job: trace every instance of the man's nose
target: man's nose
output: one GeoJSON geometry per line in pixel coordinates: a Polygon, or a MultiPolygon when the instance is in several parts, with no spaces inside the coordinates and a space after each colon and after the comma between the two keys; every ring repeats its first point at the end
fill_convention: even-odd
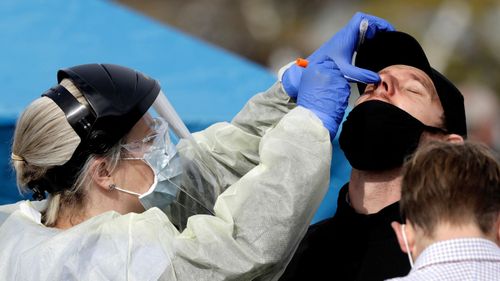
{"type": "Polygon", "coordinates": [[[389,98],[393,96],[395,92],[395,85],[396,81],[395,80],[392,76],[385,74],[380,74],[380,79],[381,79],[379,83],[375,85],[374,92],[374,94],[379,95],[381,95],[387,98],[389,98]]]}

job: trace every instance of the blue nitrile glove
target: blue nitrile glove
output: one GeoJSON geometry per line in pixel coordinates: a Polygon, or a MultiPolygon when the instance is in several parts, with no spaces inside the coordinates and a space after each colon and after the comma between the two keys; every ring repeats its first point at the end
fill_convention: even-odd
{"type": "MultiPolygon", "coordinates": [[[[352,18],[349,23],[340,30],[330,39],[312,54],[307,58],[310,64],[316,62],[325,55],[330,57],[335,61],[343,75],[351,82],[378,83],[381,80],[377,73],[364,69],[359,68],[352,65],[352,57],[357,48],[359,41],[363,41],[366,38],[372,38],[378,31],[393,31],[394,29],[390,23],[383,19],[370,15],[358,12],[352,18]],[[365,33],[360,30],[362,22],[367,24],[365,33]]],[[[293,64],[284,74],[282,78],[283,87],[289,96],[295,98],[299,87],[303,68],[293,64]]]]}
{"type": "Polygon", "coordinates": [[[348,100],[350,93],[350,86],[348,82],[344,77],[335,62],[331,58],[325,57],[318,62],[309,63],[308,67],[304,70],[298,92],[297,104],[310,110],[322,121],[324,126],[329,130],[331,139],[335,137],[339,126],[343,118],[345,110],[348,104],[348,100]]]}

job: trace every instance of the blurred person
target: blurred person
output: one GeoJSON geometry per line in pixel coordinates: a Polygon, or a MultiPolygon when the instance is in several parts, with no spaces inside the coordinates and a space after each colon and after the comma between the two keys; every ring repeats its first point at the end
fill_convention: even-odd
{"type": "Polygon", "coordinates": [[[483,85],[469,83],[461,85],[460,88],[464,96],[465,107],[467,115],[467,122],[469,139],[482,142],[497,152],[500,152],[500,102],[497,95],[489,88],[483,85]]]}
{"type": "Polygon", "coordinates": [[[407,254],[412,268],[408,276],[390,280],[500,280],[500,164],[491,151],[483,144],[468,142],[461,144],[435,142],[418,149],[414,156],[403,166],[403,175],[400,205],[402,217],[406,219],[404,225],[394,221],[392,225],[402,251],[407,254]]]}
{"type": "Polygon", "coordinates": [[[379,280],[406,275],[411,268],[407,258],[400,250],[397,239],[391,228],[391,221],[401,222],[399,206],[401,183],[401,169],[404,159],[420,145],[432,140],[461,143],[467,134],[463,97],[457,88],[446,78],[431,67],[421,46],[414,38],[404,32],[388,31],[377,33],[363,42],[358,48],[354,66],[377,72],[381,78],[379,82],[358,85],[361,94],[343,125],[339,140],[340,146],[352,167],[350,180],[339,192],[336,214],[331,218],[311,226],[280,280],[321,280],[325,278],[343,280],[379,280]]]}

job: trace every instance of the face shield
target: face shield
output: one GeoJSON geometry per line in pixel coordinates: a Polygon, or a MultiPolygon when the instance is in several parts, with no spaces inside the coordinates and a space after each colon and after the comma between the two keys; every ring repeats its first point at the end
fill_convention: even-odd
{"type": "Polygon", "coordinates": [[[201,153],[191,134],[161,90],[152,107],[148,110],[149,116],[155,116],[146,120],[150,132],[141,140],[130,141],[122,145],[124,155],[121,160],[139,160],[144,162],[152,169],[154,176],[153,185],[143,194],[133,193],[122,187],[114,187],[118,190],[136,195],[145,209],[156,207],[160,208],[179,229],[183,230],[189,217],[196,214],[213,214],[213,206],[218,195],[217,188],[206,179],[206,172],[215,165],[206,165],[212,161],[202,160],[201,153]],[[189,142],[195,156],[180,154],[174,143],[181,140],[189,142]]]}
{"type": "Polygon", "coordinates": [[[62,85],[58,84],[43,93],[43,97],[50,98],[64,113],[68,122],[80,139],[79,144],[68,161],[61,165],[49,167],[43,176],[35,180],[30,181],[27,185],[33,192],[33,198],[37,200],[45,199],[46,193],[52,194],[60,193],[73,187],[85,164],[91,155],[104,155],[125,136],[150,107],[157,97],[161,87],[158,82],[132,69],[117,65],[107,64],[85,64],[59,70],[57,74],[57,79],[59,83],[68,78],[83,96],[88,104],[82,104],[62,85]]]}
{"type": "Polygon", "coordinates": [[[58,72],[59,83],[66,78],[71,80],[87,100],[88,106],[83,105],[61,85],[57,85],[43,94],[54,101],[65,114],[68,122],[82,140],[70,160],[63,165],[51,168],[42,179],[27,184],[38,195],[38,199],[43,199],[45,192],[55,193],[72,187],[86,160],[92,155],[103,155],[129,133],[134,125],[147,113],[162,118],[164,122],[150,123],[153,134],[137,143],[125,144],[124,149],[136,158],[141,158],[153,169],[158,185],[169,182],[169,192],[175,197],[169,202],[159,202],[162,200],[151,200],[151,206],[158,205],[179,229],[183,229],[188,217],[195,214],[213,214],[213,207],[215,200],[220,193],[215,161],[200,149],[186,127],[162,91],[158,82],[139,72],[122,66],[107,64],[87,64],[64,69],[58,72]],[[190,146],[189,155],[178,153],[176,144],[181,141],[190,146]]]}

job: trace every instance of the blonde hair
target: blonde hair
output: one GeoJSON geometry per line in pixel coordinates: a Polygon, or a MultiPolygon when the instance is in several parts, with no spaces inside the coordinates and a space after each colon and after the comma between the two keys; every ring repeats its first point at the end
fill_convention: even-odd
{"type": "MultiPolygon", "coordinates": [[[[51,167],[64,165],[70,159],[80,142],[80,138],[67,121],[64,113],[49,97],[41,97],[32,102],[23,112],[17,122],[12,147],[12,153],[23,160],[15,160],[11,161],[16,173],[17,186],[22,193],[28,192],[28,183],[42,178],[51,167]]],[[[85,199],[86,191],[84,187],[89,173],[89,168],[96,156],[91,155],[79,173],[73,186],[66,188],[62,191],[49,195],[47,206],[43,213],[43,223],[48,226],[54,226],[63,208],[79,210],[85,206],[85,199]]],[[[70,79],[64,79],[60,84],[68,90],[81,104],[88,105],[87,101],[70,79]]],[[[115,167],[119,158],[119,146],[114,146],[104,157],[111,157],[111,166],[115,167]]]]}

